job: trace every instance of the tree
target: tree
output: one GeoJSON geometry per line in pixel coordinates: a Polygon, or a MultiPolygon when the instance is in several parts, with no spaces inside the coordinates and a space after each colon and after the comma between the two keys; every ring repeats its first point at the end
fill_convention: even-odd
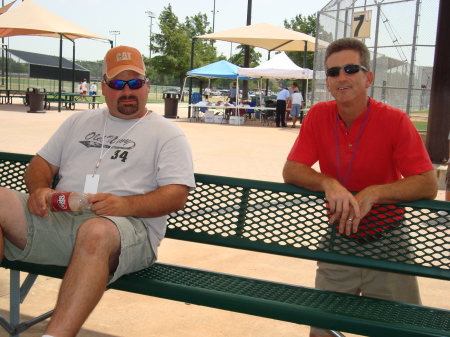
{"type": "Polygon", "coordinates": [[[158,73],[174,77],[179,79],[180,87],[182,87],[185,76],[190,66],[190,41],[188,33],[184,24],[180,23],[178,19],[173,12],[170,4],[160,13],[159,20],[160,33],[152,35],[152,50],[161,55],[154,56],[149,62],[154,69],[158,73]]]}
{"type": "MultiPolygon", "coordinates": [[[[229,58],[229,62],[242,67],[244,66],[244,61],[245,45],[241,44],[236,47],[238,50],[238,52],[234,54],[229,58]]],[[[255,47],[250,46],[250,68],[255,67],[260,64],[260,59],[263,55],[260,53],[255,51],[255,47]]]]}
{"type": "MultiPolygon", "coordinates": [[[[195,44],[195,48],[194,69],[217,61],[217,50],[214,45],[215,41],[212,42],[208,40],[200,39],[196,39],[195,44]]],[[[185,26],[188,33],[190,39],[191,39],[197,36],[208,34],[212,32],[211,28],[208,28],[209,24],[206,14],[197,13],[197,15],[190,17],[186,17],[185,22],[185,26]]]]}
{"type": "MultiPolygon", "coordinates": [[[[289,29],[306,34],[311,36],[316,37],[316,25],[317,21],[316,14],[309,15],[308,17],[303,17],[300,13],[288,22],[285,18],[284,23],[285,28],[289,29]]],[[[307,52],[306,67],[304,61],[304,52],[291,51],[286,53],[292,60],[295,63],[299,66],[305,68],[313,69],[314,65],[314,52],[307,52]]],[[[322,32],[320,38],[326,41],[332,41],[333,37],[331,33],[325,31],[322,27],[318,30],[322,32]]]]}
{"type": "MultiPolygon", "coordinates": [[[[211,32],[206,14],[199,13],[190,17],[186,17],[185,22],[181,23],[172,11],[172,7],[170,4],[160,13],[159,20],[160,33],[152,35],[152,49],[158,55],[153,57],[149,62],[153,69],[155,78],[168,80],[171,77],[178,78],[179,86],[183,86],[187,71],[191,70],[191,52],[192,38],[201,35],[206,34],[211,32]]],[[[208,41],[199,39],[195,39],[195,55],[193,64],[195,68],[217,61],[217,51],[215,46],[208,41]]]]}
{"type": "MultiPolygon", "coordinates": [[[[195,39],[194,44],[194,51],[193,68],[195,69],[214,62],[218,61],[217,52],[215,45],[215,41],[213,41],[202,39],[195,39]]],[[[187,31],[190,38],[191,39],[197,36],[204,35],[212,32],[212,28],[209,28],[209,24],[206,14],[197,13],[199,14],[190,17],[186,17],[185,22],[185,26],[187,31]]],[[[199,89],[202,93],[205,81],[199,79],[199,89]]]]}
{"type": "MultiPolygon", "coordinates": [[[[309,35],[315,37],[316,33],[316,15],[314,14],[308,16],[307,18],[302,16],[302,14],[298,14],[288,22],[285,18],[284,23],[285,28],[289,29],[309,35]]],[[[314,52],[307,52],[306,67],[304,63],[304,52],[294,51],[285,52],[291,59],[294,63],[301,67],[306,68],[313,69],[314,63],[314,52]]]]}

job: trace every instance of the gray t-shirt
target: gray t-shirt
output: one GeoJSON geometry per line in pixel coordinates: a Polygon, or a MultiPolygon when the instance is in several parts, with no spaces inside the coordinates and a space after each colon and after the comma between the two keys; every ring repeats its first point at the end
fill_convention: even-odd
{"type": "MultiPolygon", "coordinates": [[[[155,190],[165,185],[178,184],[189,186],[192,190],[195,186],[191,149],[185,136],[179,128],[172,122],[152,112],[145,117],[130,130],[126,133],[138,120],[136,119],[126,120],[111,116],[106,108],[75,113],[66,120],[38,153],[42,157],[51,164],[59,167],[59,173],[60,181],[55,189],[67,191],[83,191],[87,174],[93,174],[96,165],[101,155],[104,129],[106,130],[103,151],[104,156],[97,171],[100,176],[98,193],[110,193],[122,196],[144,194],[155,190]]],[[[142,219],[147,227],[151,244],[156,255],[159,244],[165,235],[167,215],[162,217],[142,219]]]]}
{"type": "Polygon", "coordinates": [[[298,92],[293,92],[295,93],[291,94],[291,100],[292,104],[297,104],[301,105],[303,100],[302,94],[298,92]]]}

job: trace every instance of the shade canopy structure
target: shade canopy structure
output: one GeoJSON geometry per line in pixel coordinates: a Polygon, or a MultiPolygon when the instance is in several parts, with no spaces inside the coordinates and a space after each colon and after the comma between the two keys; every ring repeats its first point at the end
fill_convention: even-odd
{"type": "MultiPolygon", "coordinates": [[[[306,34],[266,23],[260,23],[242,27],[204,35],[198,36],[196,38],[216,40],[231,42],[246,45],[262,48],[271,51],[292,51],[315,52],[316,38],[306,34]]],[[[326,48],[330,44],[317,38],[318,45],[326,48]]],[[[194,53],[192,49],[191,54],[191,65],[194,53]]],[[[304,63],[306,65],[306,54],[305,52],[304,63]]]]}
{"type": "MultiPolygon", "coordinates": [[[[271,51],[306,51],[314,52],[315,48],[316,38],[306,34],[266,23],[260,23],[247,26],[199,36],[196,38],[217,40],[230,42],[252,46],[262,48],[271,51]]],[[[318,39],[319,46],[327,47],[328,43],[318,39]]]]}
{"type": "Polygon", "coordinates": [[[243,75],[239,76],[238,72],[241,68],[225,60],[221,60],[214,63],[195,69],[191,70],[187,72],[187,76],[197,77],[214,78],[220,78],[237,79],[248,80],[250,77],[243,75]]]}
{"type": "Polygon", "coordinates": [[[0,37],[7,37],[27,35],[54,37],[60,38],[62,33],[64,38],[73,40],[79,38],[85,38],[103,40],[109,40],[54,14],[51,12],[29,0],[25,0],[12,8],[0,16],[0,37]]]}
{"type": "MultiPolygon", "coordinates": [[[[26,0],[11,8],[5,13],[0,16],[0,38],[18,36],[33,36],[56,37],[60,39],[60,51],[59,56],[60,60],[59,94],[58,111],[61,111],[62,72],[62,43],[63,39],[67,39],[73,42],[73,64],[75,61],[75,45],[74,40],[80,38],[86,38],[90,39],[111,41],[101,36],[91,32],[73,23],[58,16],[36,4],[30,0],[26,0]]],[[[75,74],[75,70],[73,67],[73,74],[75,74]]]]}
{"type": "Polygon", "coordinates": [[[287,79],[313,79],[313,71],[309,69],[302,68],[298,66],[283,52],[276,55],[268,61],[262,63],[254,68],[239,68],[238,72],[240,75],[244,75],[255,78],[287,79]]]}
{"type": "Polygon", "coordinates": [[[17,1],[15,0],[14,1],[0,8],[0,14],[3,14],[8,11],[11,6],[17,1]]]}

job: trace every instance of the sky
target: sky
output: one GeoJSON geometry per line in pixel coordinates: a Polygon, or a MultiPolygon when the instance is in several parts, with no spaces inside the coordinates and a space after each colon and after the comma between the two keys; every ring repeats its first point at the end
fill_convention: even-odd
{"type": "MultiPolygon", "coordinates": [[[[184,22],[186,17],[202,13],[207,14],[212,27],[214,3],[216,9],[214,24],[214,28],[216,32],[245,26],[247,21],[247,0],[173,0],[169,1],[119,0],[32,0],[33,2],[57,15],[107,39],[116,40],[117,45],[128,45],[136,48],[148,58],[149,52],[150,20],[146,11],[154,12],[155,17],[152,21],[152,34],[159,32],[158,19],[161,12],[170,3],[174,13],[178,18],[180,22],[184,22]],[[119,35],[112,35],[109,31],[120,31],[119,35]]],[[[285,2],[274,0],[252,0],[252,24],[264,22],[283,27],[285,18],[289,21],[299,14],[306,16],[313,14],[322,9],[331,0],[301,0],[285,2]]],[[[8,48],[51,55],[59,56],[59,38],[17,36],[4,39],[8,48]]],[[[109,43],[84,39],[76,39],[76,59],[94,61],[103,59],[105,53],[110,47],[109,43]]],[[[228,42],[218,42],[215,46],[228,58],[230,54],[232,45],[228,42]]],[[[72,60],[73,46],[71,41],[63,41],[63,56],[72,60]]],[[[263,51],[263,58],[267,59],[267,52],[263,51]]],[[[2,0],[5,5],[13,0],[2,0]]],[[[12,9],[21,1],[17,0],[12,9]]]]}

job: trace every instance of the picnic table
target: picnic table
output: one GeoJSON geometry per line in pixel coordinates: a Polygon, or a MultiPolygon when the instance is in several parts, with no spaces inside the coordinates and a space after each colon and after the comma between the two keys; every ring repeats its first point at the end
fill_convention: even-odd
{"type": "MultiPolygon", "coordinates": [[[[88,107],[94,109],[97,105],[97,108],[104,103],[96,101],[97,97],[101,97],[101,95],[86,95],[78,93],[65,92],[61,92],[61,102],[66,109],[73,110],[75,109],[75,103],[84,104],[88,104],[88,107]]],[[[45,103],[45,107],[47,110],[50,109],[50,103],[59,101],[59,92],[46,92],[45,103]]]]}
{"type": "Polygon", "coordinates": [[[0,89],[0,104],[12,104],[12,98],[14,97],[18,98],[22,98],[23,100],[24,105],[28,105],[27,90],[15,89],[0,89]]]}

